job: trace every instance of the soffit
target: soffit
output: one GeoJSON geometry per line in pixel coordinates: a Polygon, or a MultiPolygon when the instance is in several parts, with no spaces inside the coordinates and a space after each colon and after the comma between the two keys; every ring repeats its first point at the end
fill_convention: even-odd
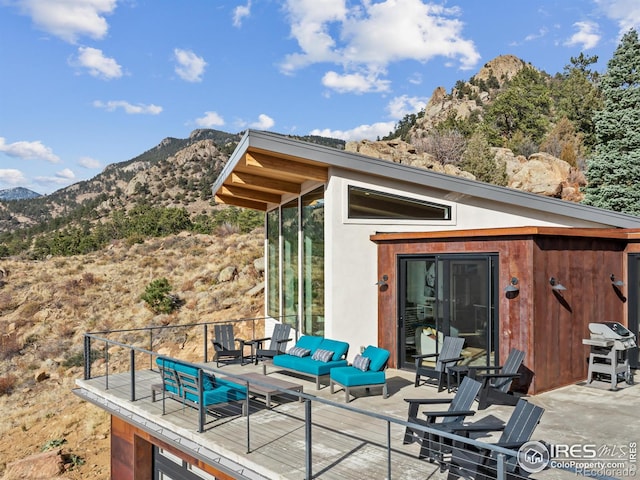
{"type": "Polygon", "coordinates": [[[304,183],[309,181],[323,183],[327,182],[328,174],[328,165],[298,157],[250,147],[238,158],[231,170],[224,172],[225,176],[224,181],[214,193],[216,202],[231,205],[265,211],[272,205],[281,204],[283,195],[292,194],[300,194],[304,183]]]}

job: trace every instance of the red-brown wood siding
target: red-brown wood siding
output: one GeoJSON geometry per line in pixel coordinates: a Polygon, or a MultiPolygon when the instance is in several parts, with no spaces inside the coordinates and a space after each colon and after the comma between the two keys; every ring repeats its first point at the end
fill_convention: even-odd
{"type": "Polygon", "coordinates": [[[528,392],[533,394],[586,379],[588,348],[582,345],[582,339],[588,337],[588,322],[614,320],[626,324],[624,303],[613,290],[608,276],[612,273],[623,278],[626,262],[624,251],[627,242],[623,239],[536,235],[516,235],[495,237],[447,238],[374,239],[378,245],[378,276],[389,275],[388,289],[379,291],[378,303],[379,311],[378,345],[391,351],[390,366],[397,367],[397,260],[399,255],[457,253],[497,253],[499,257],[499,357],[503,361],[512,347],[526,351],[524,365],[534,373],[528,392]],[[520,290],[516,298],[508,298],[502,291],[513,275],[519,279],[520,290]],[[549,281],[552,275],[567,287],[562,298],[553,294],[549,281]]]}
{"type": "Polygon", "coordinates": [[[152,478],[153,468],[153,456],[152,451],[153,445],[160,447],[221,480],[232,480],[232,477],[219,471],[211,466],[173,447],[115,416],[111,416],[111,480],[147,480],[152,478]]]}

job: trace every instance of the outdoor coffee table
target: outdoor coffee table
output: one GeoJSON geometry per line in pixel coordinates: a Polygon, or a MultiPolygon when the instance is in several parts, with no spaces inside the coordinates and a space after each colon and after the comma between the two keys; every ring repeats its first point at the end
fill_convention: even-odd
{"type": "Polygon", "coordinates": [[[241,383],[248,382],[249,393],[265,397],[266,407],[271,409],[271,397],[277,395],[285,394],[286,393],[281,391],[284,389],[303,393],[303,386],[298,384],[283,380],[265,376],[258,373],[248,373],[229,378],[229,380],[241,383]],[[261,382],[259,384],[254,382],[261,382]]]}

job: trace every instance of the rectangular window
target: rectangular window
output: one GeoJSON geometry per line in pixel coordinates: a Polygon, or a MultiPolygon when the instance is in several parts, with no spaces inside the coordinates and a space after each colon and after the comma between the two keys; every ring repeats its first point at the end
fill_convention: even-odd
{"type": "Polygon", "coordinates": [[[277,318],[280,314],[280,306],[279,297],[280,293],[279,282],[279,276],[280,270],[279,266],[280,254],[279,256],[280,248],[279,244],[280,232],[279,209],[275,209],[266,213],[267,235],[268,268],[267,270],[268,276],[267,280],[268,284],[267,312],[270,317],[277,318]]]}
{"type": "Polygon", "coordinates": [[[302,334],[324,336],[324,194],[324,187],[321,187],[302,196],[302,202],[303,268],[303,305],[302,334]]]}
{"type": "Polygon", "coordinates": [[[348,218],[353,219],[405,220],[451,220],[451,207],[429,202],[353,186],[348,186],[348,218]]]}
{"type": "Polygon", "coordinates": [[[281,313],[283,317],[282,322],[297,327],[298,303],[298,255],[299,217],[298,198],[282,206],[281,228],[283,244],[282,249],[282,306],[281,313]]]}

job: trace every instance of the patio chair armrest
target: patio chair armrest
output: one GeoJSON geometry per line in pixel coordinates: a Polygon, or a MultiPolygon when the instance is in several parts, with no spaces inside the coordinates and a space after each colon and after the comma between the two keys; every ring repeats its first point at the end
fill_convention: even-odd
{"type": "Polygon", "coordinates": [[[463,355],[462,357],[461,355],[460,357],[443,359],[439,359],[440,362],[443,363],[447,364],[448,363],[452,363],[460,361],[464,359],[463,355]]]}
{"type": "Polygon", "coordinates": [[[286,343],[292,340],[290,339],[292,338],[287,338],[289,339],[283,339],[277,340],[275,341],[279,344],[286,343]]]}
{"type": "Polygon", "coordinates": [[[438,357],[440,355],[436,353],[429,353],[431,354],[427,354],[413,355],[411,356],[415,359],[421,359],[434,357],[438,357]]]}
{"type": "Polygon", "coordinates": [[[474,423],[466,424],[461,423],[457,424],[452,424],[450,428],[451,431],[457,433],[484,432],[488,432],[501,431],[505,429],[505,424],[483,424],[481,419],[480,421],[474,423]]]}
{"type": "Polygon", "coordinates": [[[498,442],[493,445],[495,445],[500,447],[514,450],[518,449],[525,443],[527,443],[524,441],[518,441],[514,442],[498,442]]]}
{"type": "Polygon", "coordinates": [[[405,398],[404,401],[411,404],[418,404],[422,405],[429,404],[440,404],[451,403],[453,399],[411,399],[405,398]]]}
{"type": "Polygon", "coordinates": [[[509,378],[516,378],[520,377],[520,373],[511,373],[513,374],[505,373],[490,373],[488,374],[478,374],[479,379],[488,379],[509,378]]]}
{"type": "Polygon", "coordinates": [[[471,416],[475,415],[476,411],[466,410],[462,410],[458,411],[446,411],[422,412],[427,417],[429,422],[433,422],[437,418],[442,417],[471,416]]]}

